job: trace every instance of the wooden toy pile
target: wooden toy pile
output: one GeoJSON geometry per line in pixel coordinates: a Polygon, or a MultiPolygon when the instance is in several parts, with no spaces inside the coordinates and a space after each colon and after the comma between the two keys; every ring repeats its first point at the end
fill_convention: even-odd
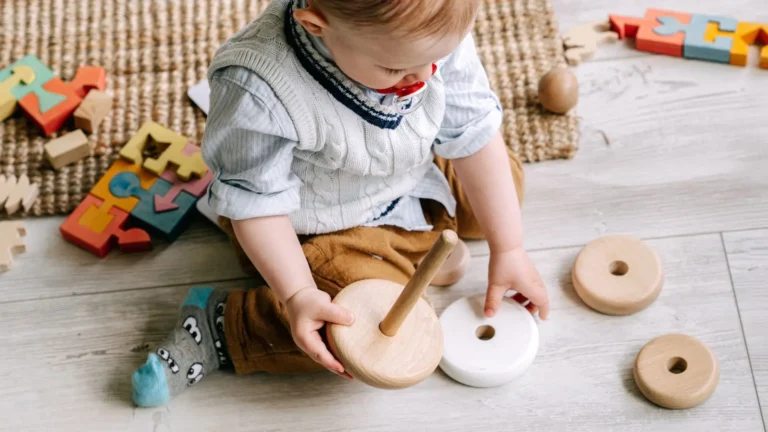
{"type": "Polygon", "coordinates": [[[768,70],[768,23],[739,22],[731,17],[684,13],[654,9],[647,9],[644,17],[639,18],[614,15],[610,16],[611,29],[618,34],[619,38],[632,37],[636,38],[636,49],[643,51],[672,56],[730,64],[740,66],[746,66],[748,61],[748,47],[758,42],[764,45],[761,50],[759,67],[768,70]]]}
{"type": "Polygon", "coordinates": [[[62,225],[60,230],[65,239],[101,257],[105,256],[115,244],[124,252],[141,251],[151,248],[150,233],[169,241],[175,240],[182,232],[194,210],[195,204],[204,193],[212,178],[212,174],[203,162],[200,148],[188,142],[187,138],[153,122],[146,122],[137,133],[120,151],[120,158],[110,168],[102,179],[91,189],[90,193],[62,225]],[[134,226],[128,230],[127,224],[134,226]]]}

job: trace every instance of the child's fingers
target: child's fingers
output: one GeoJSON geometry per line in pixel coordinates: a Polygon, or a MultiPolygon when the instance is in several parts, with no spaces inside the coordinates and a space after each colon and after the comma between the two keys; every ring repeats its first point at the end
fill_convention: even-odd
{"type": "Polygon", "coordinates": [[[546,320],[548,316],[549,310],[549,301],[547,293],[542,281],[539,281],[532,286],[530,290],[526,290],[526,296],[539,310],[539,314],[540,318],[546,320]]]}
{"type": "Polygon", "coordinates": [[[487,290],[485,306],[484,307],[484,313],[486,317],[493,317],[496,313],[499,307],[507,288],[503,286],[491,285],[487,290]]]}
{"type": "Polygon", "coordinates": [[[346,325],[348,326],[353,324],[355,319],[353,314],[345,308],[333,303],[329,303],[324,306],[320,312],[319,320],[320,319],[324,321],[342,325],[346,325]]]}
{"type": "Polygon", "coordinates": [[[322,341],[319,334],[316,331],[305,337],[301,336],[297,337],[297,342],[304,351],[315,361],[332,372],[338,375],[344,374],[345,370],[342,364],[337,360],[333,356],[322,341]]]}

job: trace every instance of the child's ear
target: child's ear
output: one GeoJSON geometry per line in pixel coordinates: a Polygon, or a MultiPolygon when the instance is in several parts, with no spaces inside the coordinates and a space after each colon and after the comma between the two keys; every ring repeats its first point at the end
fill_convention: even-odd
{"type": "Polygon", "coordinates": [[[305,29],[309,33],[315,36],[322,36],[324,31],[328,26],[327,20],[314,8],[309,7],[307,8],[297,9],[294,13],[294,17],[305,29]]]}

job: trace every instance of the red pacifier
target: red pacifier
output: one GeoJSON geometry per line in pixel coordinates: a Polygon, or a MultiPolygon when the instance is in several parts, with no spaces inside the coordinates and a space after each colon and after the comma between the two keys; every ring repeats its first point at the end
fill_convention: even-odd
{"type": "MultiPolygon", "coordinates": [[[[385,89],[375,90],[381,94],[390,95],[394,95],[394,104],[399,113],[404,114],[411,112],[420,106],[421,102],[421,98],[417,98],[417,96],[424,92],[427,86],[427,82],[418,82],[406,87],[400,88],[392,87],[385,89]]],[[[432,76],[437,72],[437,65],[432,63],[432,76]]]]}

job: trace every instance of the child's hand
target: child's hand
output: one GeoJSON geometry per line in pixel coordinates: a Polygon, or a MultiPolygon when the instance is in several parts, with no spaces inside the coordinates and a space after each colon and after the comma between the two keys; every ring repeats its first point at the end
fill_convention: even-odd
{"type": "Polygon", "coordinates": [[[331,302],[329,295],[313,286],[301,289],[286,301],[286,307],[288,314],[293,338],[298,347],[311,357],[315,361],[337,375],[351,378],[345,371],[343,366],[329,351],[318,332],[326,322],[344,325],[351,325],[355,319],[352,313],[346,309],[331,302]]]}
{"type": "Polygon", "coordinates": [[[485,306],[485,315],[491,317],[496,313],[506,292],[512,289],[518,293],[512,298],[523,305],[534,315],[538,309],[541,318],[546,320],[549,310],[549,302],[545,286],[539,274],[524,249],[521,247],[507,252],[499,253],[491,253],[489,267],[489,282],[485,306]]]}

